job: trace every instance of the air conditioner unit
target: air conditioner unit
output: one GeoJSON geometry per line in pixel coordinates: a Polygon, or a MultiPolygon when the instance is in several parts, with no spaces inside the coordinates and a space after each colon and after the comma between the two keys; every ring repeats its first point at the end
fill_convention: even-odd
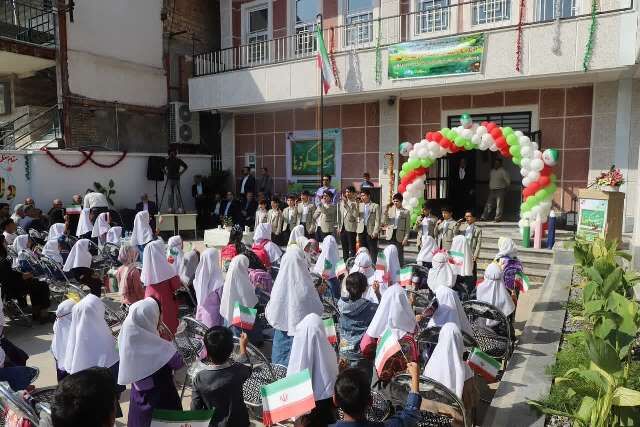
{"type": "Polygon", "coordinates": [[[199,113],[193,113],[190,111],[187,103],[177,102],[171,102],[169,105],[169,144],[200,144],[199,125],[199,113]]]}

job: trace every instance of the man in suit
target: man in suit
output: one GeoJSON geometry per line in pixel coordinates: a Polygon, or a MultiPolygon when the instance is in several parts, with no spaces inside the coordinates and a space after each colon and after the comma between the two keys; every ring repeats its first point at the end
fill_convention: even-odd
{"type": "Polygon", "coordinates": [[[361,192],[361,202],[358,209],[357,227],[356,230],[361,247],[365,247],[368,249],[373,262],[375,264],[377,257],[379,232],[380,228],[380,210],[379,205],[371,201],[371,194],[370,190],[365,188],[361,192]]]}
{"type": "Polygon", "coordinates": [[[401,193],[396,193],[393,197],[393,204],[386,211],[384,215],[383,224],[385,231],[385,237],[389,242],[397,247],[399,260],[401,266],[404,265],[404,247],[407,244],[410,230],[410,218],[409,211],[402,207],[403,197],[401,193]]]}
{"type": "Polygon", "coordinates": [[[64,215],[65,217],[65,212],[62,200],[60,199],[54,199],[53,201],[52,208],[48,211],[47,216],[49,220],[50,225],[57,223],[65,223],[64,215]]]}
{"type": "Polygon", "coordinates": [[[201,175],[194,175],[194,183],[192,186],[192,195],[195,201],[195,205],[198,217],[197,218],[199,227],[205,230],[209,225],[209,216],[207,209],[209,202],[209,196],[208,187],[206,182],[201,175]]]}
{"type": "Polygon", "coordinates": [[[358,212],[358,205],[356,201],[356,192],[354,186],[350,186],[345,189],[343,196],[338,205],[338,231],[339,231],[343,254],[343,259],[346,263],[347,258],[355,256],[356,240],[356,232],[358,212]]]}
{"type": "Polygon", "coordinates": [[[141,196],[141,202],[136,203],[136,212],[147,211],[149,212],[150,220],[150,225],[152,230],[156,231],[156,222],[155,217],[158,212],[157,206],[155,202],[150,200],[146,193],[141,196]]]}
{"type": "Polygon", "coordinates": [[[256,183],[255,179],[251,173],[250,167],[243,167],[242,170],[242,176],[238,193],[242,199],[245,199],[248,192],[255,193],[256,187],[256,183]]]}
{"type": "Polygon", "coordinates": [[[212,212],[212,227],[216,227],[221,224],[221,219],[223,206],[225,202],[222,198],[221,193],[215,193],[214,198],[212,212]]]}
{"type": "Polygon", "coordinates": [[[244,222],[243,225],[253,227],[255,219],[256,211],[258,207],[258,203],[254,197],[254,193],[249,190],[246,194],[245,200],[240,200],[241,206],[241,214],[244,222]]]}
{"type": "Polygon", "coordinates": [[[311,200],[311,196],[309,192],[305,190],[301,195],[301,201],[297,204],[298,218],[299,224],[303,224],[305,228],[305,235],[309,238],[314,238],[315,236],[316,223],[315,222],[313,216],[315,209],[315,205],[311,200]]]}
{"type": "Polygon", "coordinates": [[[257,181],[257,191],[264,193],[266,198],[270,200],[273,190],[273,178],[269,175],[268,168],[264,167],[263,166],[261,175],[257,181]]]}
{"type": "Polygon", "coordinates": [[[316,240],[320,242],[328,235],[333,235],[336,225],[336,206],[332,204],[334,194],[326,190],[321,199],[321,203],[317,207],[313,215],[313,217],[317,225],[316,232],[316,240]]]}
{"type": "Polygon", "coordinates": [[[283,211],[283,222],[281,240],[286,245],[289,239],[290,234],[292,229],[299,224],[298,210],[296,206],[296,199],[295,195],[288,195],[287,198],[287,207],[283,211]]]}
{"type": "Polygon", "coordinates": [[[470,208],[465,211],[464,223],[459,222],[458,225],[457,233],[465,236],[470,243],[473,265],[473,276],[468,276],[464,278],[465,285],[467,288],[467,293],[471,299],[475,299],[476,292],[477,266],[477,260],[478,260],[482,243],[482,230],[480,226],[476,224],[476,215],[470,208]]]}
{"type": "Polygon", "coordinates": [[[237,200],[236,201],[233,192],[227,192],[226,195],[226,199],[225,199],[221,209],[221,216],[222,220],[226,217],[231,218],[233,225],[240,224],[243,222],[237,200]]]}

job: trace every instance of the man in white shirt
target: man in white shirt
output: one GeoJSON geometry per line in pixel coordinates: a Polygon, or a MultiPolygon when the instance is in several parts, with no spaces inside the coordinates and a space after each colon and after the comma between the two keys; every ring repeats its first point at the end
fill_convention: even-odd
{"type": "Polygon", "coordinates": [[[495,203],[495,221],[499,223],[502,219],[504,198],[505,193],[512,182],[509,175],[502,166],[502,160],[497,157],[494,161],[494,168],[490,171],[489,188],[489,195],[483,212],[481,216],[481,221],[486,221],[492,212],[495,203]]]}
{"type": "Polygon", "coordinates": [[[331,175],[323,175],[322,180],[322,186],[318,188],[316,192],[314,201],[316,206],[318,206],[322,203],[322,199],[326,191],[329,191],[332,195],[331,204],[335,205],[337,201],[337,192],[331,185],[331,175]]]}

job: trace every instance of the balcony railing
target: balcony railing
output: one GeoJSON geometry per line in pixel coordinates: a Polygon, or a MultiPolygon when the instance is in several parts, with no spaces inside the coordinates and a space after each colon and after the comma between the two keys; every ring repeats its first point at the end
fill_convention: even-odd
{"type": "MultiPolygon", "coordinates": [[[[519,0],[475,0],[451,4],[449,0],[432,0],[421,2],[421,10],[407,14],[373,19],[371,14],[344,17],[347,24],[323,29],[325,45],[335,53],[386,46],[400,42],[475,32],[488,32],[517,26],[519,16],[519,0]]],[[[202,76],[303,59],[315,55],[316,45],[313,25],[296,28],[296,33],[289,36],[240,45],[229,48],[197,54],[194,58],[194,76],[202,76]]],[[[556,8],[554,0],[537,0],[526,13],[534,19],[525,19],[524,26],[551,21],[559,14],[561,20],[588,16],[590,12],[590,0],[557,0],[560,6],[556,8]]],[[[598,4],[598,14],[602,14],[630,10],[633,6],[633,0],[600,0],[598,4]]]]}
{"type": "Polygon", "coordinates": [[[44,0],[38,3],[22,3],[11,0],[0,0],[0,37],[3,37],[19,41],[26,42],[43,46],[55,46],[56,21],[55,12],[51,5],[53,0],[44,0]]]}

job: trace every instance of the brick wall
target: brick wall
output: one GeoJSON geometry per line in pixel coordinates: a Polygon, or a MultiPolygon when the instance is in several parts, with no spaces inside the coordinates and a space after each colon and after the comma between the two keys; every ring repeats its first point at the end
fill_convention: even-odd
{"type": "Polygon", "coordinates": [[[17,78],[13,80],[13,89],[12,87],[13,100],[15,107],[28,106],[35,106],[48,107],[54,105],[57,101],[55,70],[52,70],[52,72],[47,74],[48,71],[44,71],[34,76],[21,79],[17,78]]]}
{"type": "Polygon", "coordinates": [[[209,50],[218,49],[220,45],[219,5],[219,1],[205,0],[167,0],[166,4],[167,18],[164,23],[166,33],[177,33],[181,31],[186,31],[186,34],[174,36],[191,44],[191,35],[194,34],[199,41],[197,50],[209,50]]]}
{"type": "MultiPolygon", "coordinates": [[[[554,206],[565,211],[571,210],[573,198],[577,196],[577,189],[586,187],[589,167],[593,95],[593,85],[576,87],[545,89],[536,89],[495,93],[479,95],[466,95],[400,100],[400,111],[399,140],[415,142],[420,140],[427,131],[440,130],[447,123],[441,123],[441,112],[449,110],[471,109],[475,112],[481,112],[480,108],[488,108],[511,107],[521,105],[537,105],[539,113],[539,128],[542,132],[542,148],[557,148],[560,154],[560,163],[554,167],[559,180],[559,189],[554,198],[554,206]]],[[[532,123],[534,130],[537,123],[532,123]]]]}
{"type": "MultiPolygon", "coordinates": [[[[245,153],[255,152],[257,156],[257,168],[268,167],[274,179],[275,192],[285,193],[287,189],[286,174],[286,142],[285,133],[291,131],[302,131],[318,129],[319,120],[317,114],[317,106],[303,109],[294,109],[263,113],[243,114],[235,116],[235,140],[236,170],[238,174],[245,163],[245,153]]],[[[361,180],[363,171],[369,171],[374,180],[378,178],[379,158],[379,109],[378,102],[370,103],[348,104],[325,107],[324,120],[325,128],[342,128],[342,186],[348,185],[361,180]]]]}

